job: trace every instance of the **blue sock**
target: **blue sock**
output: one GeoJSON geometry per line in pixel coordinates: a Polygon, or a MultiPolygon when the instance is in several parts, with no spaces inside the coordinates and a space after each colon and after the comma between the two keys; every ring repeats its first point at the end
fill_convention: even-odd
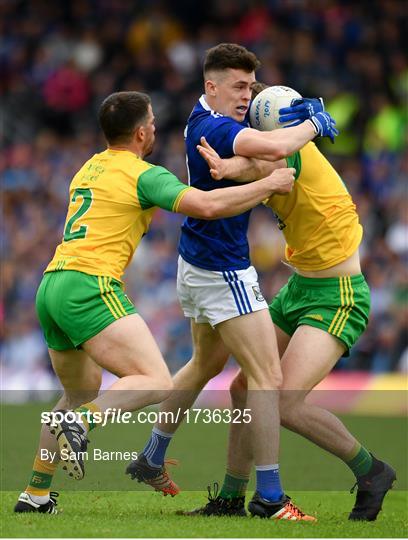
{"type": "Polygon", "coordinates": [[[280,500],[283,496],[283,492],[281,487],[279,471],[279,464],[274,465],[256,466],[256,490],[262,498],[272,502],[280,500]]]}
{"type": "Polygon", "coordinates": [[[142,452],[146,459],[149,465],[156,467],[163,466],[165,453],[173,435],[172,433],[166,433],[154,427],[152,431],[151,436],[148,442],[142,452]]]}

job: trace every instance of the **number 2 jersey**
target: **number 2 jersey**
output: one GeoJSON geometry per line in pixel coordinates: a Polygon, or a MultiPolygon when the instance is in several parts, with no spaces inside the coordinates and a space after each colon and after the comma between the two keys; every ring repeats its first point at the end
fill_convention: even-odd
{"type": "MultiPolygon", "coordinates": [[[[250,265],[247,233],[250,210],[237,216],[209,221],[187,217],[182,226],[179,248],[179,252],[182,258],[193,265],[207,270],[218,271],[247,269],[250,265]]],[[[234,181],[226,180],[216,181],[211,177],[207,163],[199,154],[196,147],[203,135],[222,158],[229,158],[234,156],[234,141],[238,133],[249,126],[248,122],[240,123],[230,117],[226,117],[211,110],[203,95],[197,103],[188,120],[185,135],[186,151],[190,185],[206,191],[237,185],[234,181]]]]}
{"type": "Polygon", "coordinates": [[[158,207],[177,212],[180,201],[189,188],[163,167],[154,166],[142,160],[130,151],[107,149],[88,160],[73,178],[69,191],[70,201],[64,229],[64,236],[45,272],[61,270],[77,270],[88,274],[108,276],[120,280],[142,237],[148,230],[154,212],[158,207]]]}
{"type": "Polygon", "coordinates": [[[287,195],[272,195],[265,204],[273,210],[286,241],[285,257],[292,266],[304,271],[317,271],[326,269],[336,265],[350,257],[357,249],[361,241],[363,232],[354,203],[341,178],[313,142],[309,142],[298,152],[287,159],[287,165],[296,169],[294,189],[287,195]]]}

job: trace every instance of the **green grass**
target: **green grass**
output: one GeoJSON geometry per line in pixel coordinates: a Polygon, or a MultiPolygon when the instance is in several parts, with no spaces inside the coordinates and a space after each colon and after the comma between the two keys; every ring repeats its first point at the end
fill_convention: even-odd
{"type": "Polygon", "coordinates": [[[304,510],[317,516],[318,523],[278,522],[253,518],[221,518],[187,517],[174,515],[177,509],[192,509],[206,501],[204,492],[184,492],[172,499],[152,492],[67,492],[60,495],[59,506],[64,511],[57,516],[32,514],[13,514],[12,509],[18,494],[13,492],[2,492],[1,537],[113,537],[144,537],[155,538],[159,537],[246,538],[253,537],[268,538],[313,538],[330,537],[377,538],[386,537],[399,538],[407,536],[407,492],[390,492],[385,501],[384,508],[375,523],[348,522],[347,514],[355,498],[348,493],[302,492],[292,493],[294,499],[304,510]]]}

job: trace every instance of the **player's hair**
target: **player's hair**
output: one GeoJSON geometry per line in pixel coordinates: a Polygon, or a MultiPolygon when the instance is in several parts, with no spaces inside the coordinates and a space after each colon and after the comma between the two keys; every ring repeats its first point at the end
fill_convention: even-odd
{"type": "Polygon", "coordinates": [[[264,83],[257,81],[252,85],[252,95],[251,99],[254,100],[257,95],[266,88],[268,88],[268,85],[264,83]]]}
{"type": "Polygon", "coordinates": [[[219,72],[230,68],[233,69],[240,69],[248,73],[257,70],[261,64],[254,53],[248,51],[245,47],[231,43],[222,43],[208,50],[207,51],[203,66],[204,78],[211,72],[217,71],[219,72]]]}
{"type": "Polygon", "coordinates": [[[107,141],[111,145],[129,143],[136,129],[146,120],[148,112],[148,107],[151,102],[150,97],[146,94],[134,91],[124,91],[111,94],[103,101],[99,109],[98,117],[100,125],[107,141]]]}

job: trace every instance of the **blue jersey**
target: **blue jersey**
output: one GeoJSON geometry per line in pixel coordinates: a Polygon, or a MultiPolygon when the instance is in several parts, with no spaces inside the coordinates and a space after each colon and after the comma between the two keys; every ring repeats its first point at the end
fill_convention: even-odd
{"type": "MultiPolygon", "coordinates": [[[[247,233],[250,210],[238,216],[210,221],[187,217],[182,226],[181,236],[179,246],[179,252],[182,258],[191,264],[204,269],[215,271],[235,270],[246,269],[250,265],[247,233]]],[[[250,127],[247,121],[240,123],[233,119],[212,111],[202,96],[194,108],[188,120],[185,136],[189,182],[191,186],[206,191],[232,186],[237,184],[230,180],[216,181],[211,177],[207,163],[199,154],[195,146],[200,143],[200,137],[204,136],[208,142],[222,158],[229,158],[234,156],[234,143],[236,135],[243,129],[250,127]]]]}

